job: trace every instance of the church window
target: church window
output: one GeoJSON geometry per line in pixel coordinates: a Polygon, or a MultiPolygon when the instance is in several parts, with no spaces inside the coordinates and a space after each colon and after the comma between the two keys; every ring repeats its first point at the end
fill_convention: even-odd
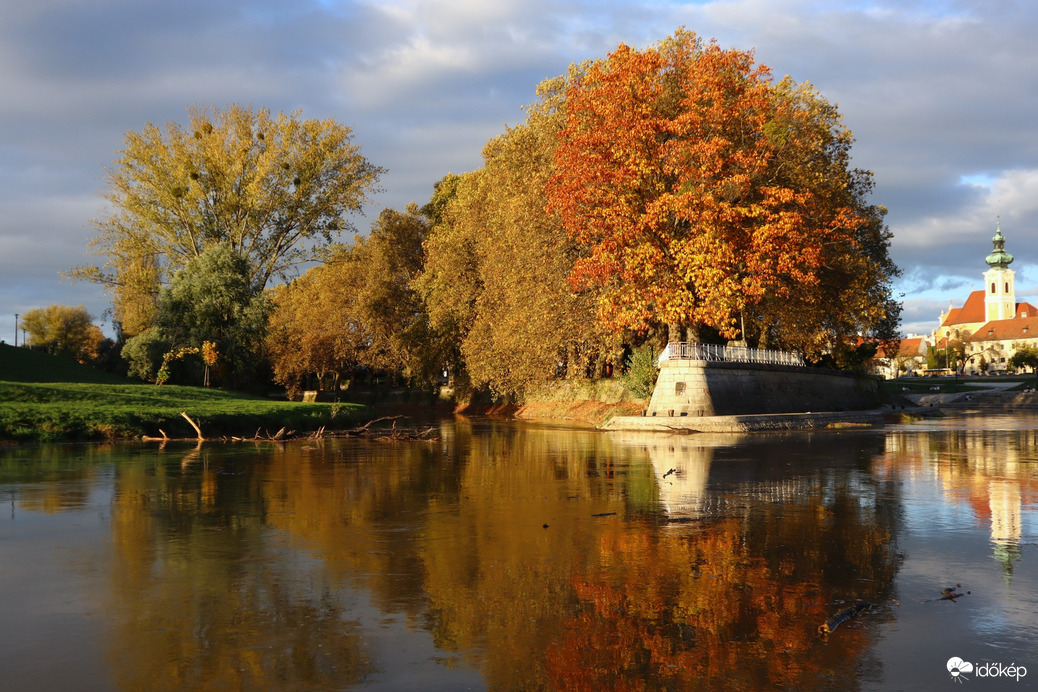
{"type": "Polygon", "coordinates": [[[997,292],[996,291],[996,285],[993,281],[991,284],[991,288],[990,292],[993,293],[997,292]]]}
{"type": "Polygon", "coordinates": [[[1008,293],[1009,293],[1010,290],[1008,281],[1005,284],[1005,292],[1008,293]]]}

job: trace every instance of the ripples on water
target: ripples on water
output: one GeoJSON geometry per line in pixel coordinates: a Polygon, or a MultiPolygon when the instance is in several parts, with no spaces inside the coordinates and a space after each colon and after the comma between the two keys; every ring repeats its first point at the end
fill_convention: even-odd
{"type": "Polygon", "coordinates": [[[614,689],[763,688],[904,689],[952,684],[948,659],[1023,665],[1034,671],[1013,689],[1038,681],[1038,545],[1038,418],[1005,416],[931,420],[879,430],[740,436],[672,436],[597,432],[501,422],[445,420],[436,442],[404,443],[346,440],[284,444],[53,446],[0,450],[0,679],[5,689],[614,689]],[[875,605],[865,616],[843,623],[826,639],[817,626],[860,599],[875,605]],[[940,601],[946,586],[964,595],[940,601]]]}

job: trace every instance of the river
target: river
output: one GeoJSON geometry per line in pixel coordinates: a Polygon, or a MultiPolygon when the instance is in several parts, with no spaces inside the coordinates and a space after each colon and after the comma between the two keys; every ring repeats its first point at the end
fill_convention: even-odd
{"type": "Polygon", "coordinates": [[[937,689],[968,680],[973,690],[1038,688],[1038,416],[1001,416],[937,419],[875,429],[735,436],[612,433],[508,421],[450,419],[439,422],[439,440],[416,442],[348,438],[289,443],[56,445],[0,448],[0,688],[15,690],[280,690],[937,689]],[[817,630],[832,616],[857,604],[861,612],[824,637],[817,630]]]}

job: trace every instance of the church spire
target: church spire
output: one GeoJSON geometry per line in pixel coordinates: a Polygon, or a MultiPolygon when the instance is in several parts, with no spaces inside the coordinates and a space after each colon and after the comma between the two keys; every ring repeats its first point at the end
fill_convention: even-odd
{"type": "Polygon", "coordinates": [[[996,234],[992,239],[994,248],[993,252],[984,259],[991,269],[997,267],[1003,269],[1007,268],[1013,261],[1013,256],[1004,250],[1005,240],[1000,227],[1000,220],[998,220],[996,234]]]}

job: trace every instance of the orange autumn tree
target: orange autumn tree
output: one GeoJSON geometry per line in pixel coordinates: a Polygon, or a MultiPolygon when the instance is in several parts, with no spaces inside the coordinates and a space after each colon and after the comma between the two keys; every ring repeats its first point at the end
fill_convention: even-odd
{"type": "Polygon", "coordinates": [[[890,297],[890,280],[899,273],[887,254],[890,234],[882,225],[883,210],[864,201],[871,188],[871,173],[849,169],[850,132],[843,127],[837,112],[814,91],[785,80],[775,85],[767,67],[755,64],[752,53],[703,44],[692,32],[682,31],[643,52],[622,45],[604,60],[589,62],[570,83],[564,105],[566,120],[554,158],[555,172],[547,187],[550,211],[558,214],[568,234],[588,247],[569,277],[574,286],[600,286],[599,318],[615,329],[641,329],[657,323],[688,327],[694,339],[699,327],[713,327],[726,337],[819,353],[854,335],[893,332],[898,318],[898,306],[890,297]]]}

